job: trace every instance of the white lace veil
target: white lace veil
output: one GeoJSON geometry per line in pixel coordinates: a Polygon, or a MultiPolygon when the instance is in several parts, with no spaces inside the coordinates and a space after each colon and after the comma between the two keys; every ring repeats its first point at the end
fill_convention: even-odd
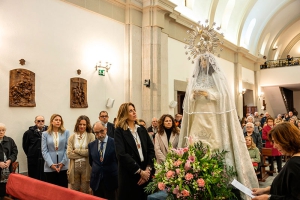
{"type": "Polygon", "coordinates": [[[217,133],[221,139],[219,150],[223,149],[230,152],[226,156],[226,163],[230,166],[234,166],[238,173],[239,181],[246,185],[247,187],[251,188],[259,186],[256,178],[250,158],[244,156],[249,156],[244,137],[235,107],[233,99],[230,93],[226,77],[219,67],[213,54],[209,53],[204,54],[200,54],[195,60],[194,71],[189,81],[183,105],[183,116],[178,146],[183,147],[187,145],[187,140],[186,138],[190,136],[190,127],[194,125],[190,123],[198,123],[201,127],[201,121],[195,122],[192,120],[199,115],[213,114],[214,118],[213,125],[219,133],[217,133]],[[208,93],[207,101],[216,101],[212,103],[216,106],[205,106],[197,107],[197,102],[193,97],[194,91],[214,91],[214,94],[208,93]],[[203,61],[202,57],[206,58],[206,68],[203,68],[203,61]],[[215,98],[211,96],[215,94],[215,98]]]}

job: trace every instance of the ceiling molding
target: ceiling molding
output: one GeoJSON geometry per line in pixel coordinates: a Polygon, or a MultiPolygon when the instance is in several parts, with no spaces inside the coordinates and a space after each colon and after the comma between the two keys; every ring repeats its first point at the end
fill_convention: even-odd
{"type": "Polygon", "coordinates": [[[281,55],[281,59],[286,58],[288,54],[296,43],[300,40],[300,33],[296,35],[289,43],[284,50],[281,55]]]}

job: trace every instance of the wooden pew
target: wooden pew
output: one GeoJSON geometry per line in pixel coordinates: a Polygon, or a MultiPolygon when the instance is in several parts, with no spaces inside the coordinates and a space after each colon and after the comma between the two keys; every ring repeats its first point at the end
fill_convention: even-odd
{"type": "Polygon", "coordinates": [[[264,182],[265,182],[265,181],[269,176],[269,175],[265,168],[270,166],[272,164],[266,163],[266,157],[268,156],[272,156],[272,148],[262,148],[262,153],[260,172],[258,179],[259,181],[264,182]]]}

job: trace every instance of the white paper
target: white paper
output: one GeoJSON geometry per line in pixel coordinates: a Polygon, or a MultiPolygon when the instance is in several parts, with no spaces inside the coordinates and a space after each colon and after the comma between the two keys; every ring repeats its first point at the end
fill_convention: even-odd
{"type": "Polygon", "coordinates": [[[252,195],[252,191],[248,188],[235,179],[231,182],[231,184],[242,192],[251,197],[252,198],[256,197],[252,195]]]}

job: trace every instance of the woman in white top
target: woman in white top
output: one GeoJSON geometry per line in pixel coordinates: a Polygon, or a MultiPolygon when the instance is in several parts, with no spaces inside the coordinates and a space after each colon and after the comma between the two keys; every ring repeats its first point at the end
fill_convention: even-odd
{"type": "Polygon", "coordinates": [[[89,118],[84,115],[78,117],[76,124],[74,128],[74,133],[69,137],[68,144],[67,155],[70,160],[70,166],[68,172],[68,180],[71,185],[71,189],[78,191],[82,191],[84,193],[89,193],[89,185],[91,168],[89,164],[88,149],[88,144],[96,139],[92,133],[92,129],[89,118]]]}
{"type": "Polygon", "coordinates": [[[64,123],[61,115],[57,114],[53,114],[50,119],[50,123],[48,127],[47,131],[42,133],[42,140],[41,144],[42,148],[42,154],[45,161],[44,168],[45,177],[47,182],[63,187],[67,188],[68,186],[67,174],[68,164],[68,159],[66,153],[67,146],[67,142],[69,137],[69,131],[64,128],[64,123]]]}

